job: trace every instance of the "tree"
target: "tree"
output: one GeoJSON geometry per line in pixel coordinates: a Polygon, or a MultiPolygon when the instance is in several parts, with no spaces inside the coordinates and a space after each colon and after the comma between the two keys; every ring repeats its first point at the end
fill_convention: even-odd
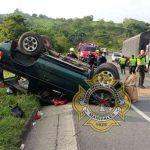
{"type": "Polygon", "coordinates": [[[13,14],[16,15],[24,14],[18,9],[17,9],[15,10],[14,10],[13,14]]]}
{"type": "Polygon", "coordinates": [[[41,14],[40,13],[39,18],[48,18],[46,15],[41,14]]]}
{"type": "Polygon", "coordinates": [[[27,31],[28,31],[27,26],[25,22],[25,18],[19,15],[15,16],[12,16],[6,17],[2,23],[1,25],[0,23],[0,30],[1,34],[0,38],[2,39],[0,39],[1,41],[4,40],[9,40],[7,39],[11,40],[18,39],[19,36],[23,33],[27,31]]]}
{"type": "Polygon", "coordinates": [[[72,44],[75,45],[79,44],[79,43],[84,41],[84,39],[86,36],[87,35],[83,32],[78,31],[78,32],[73,33],[75,34],[70,35],[69,39],[72,44]]]}
{"type": "Polygon", "coordinates": [[[62,52],[67,52],[68,48],[69,50],[70,45],[68,40],[65,36],[61,35],[56,35],[55,38],[54,45],[56,46],[54,46],[58,51],[59,52],[64,53],[62,52]]]}
{"type": "Polygon", "coordinates": [[[32,16],[33,17],[37,17],[37,14],[33,13],[32,16]]]}
{"type": "Polygon", "coordinates": [[[146,31],[148,28],[146,24],[147,23],[145,23],[142,21],[137,21],[139,20],[125,18],[123,22],[123,27],[126,28],[126,32],[128,33],[129,37],[132,36],[133,36],[139,33],[146,31]]]}
{"type": "Polygon", "coordinates": [[[93,21],[93,17],[94,19],[93,15],[89,15],[91,16],[87,16],[83,17],[83,20],[87,22],[93,21]]]}

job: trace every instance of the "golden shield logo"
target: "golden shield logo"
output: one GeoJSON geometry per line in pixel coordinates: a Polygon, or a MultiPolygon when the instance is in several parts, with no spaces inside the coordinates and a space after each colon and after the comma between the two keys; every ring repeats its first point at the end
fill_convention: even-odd
{"type": "Polygon", "coordinates": [[[78,113],[79,120],[80,120],[84,117],[88,118],[84,124],[85,125],[87,125],[91,127],[95,130],[101,132],[105,132],[109,130],[114,126],[120,126],[120,122],[116,119],[122,118],[120,119],[125,120],[125,115],[129,109],[131,104],[130,98],[128,96],[125,92],[123,86],[123,85],[120,81],[116,81],[112,80],[111,82],[106,84],[103,82],[99,82],[98,77],[99,76],[94,76],[91,80],[87,80],[85,81],[89,87],[86,91],[83,87],[82,88],[79,84],[79,88],[73,99],[73,106],[74,110],[78,113]]]}

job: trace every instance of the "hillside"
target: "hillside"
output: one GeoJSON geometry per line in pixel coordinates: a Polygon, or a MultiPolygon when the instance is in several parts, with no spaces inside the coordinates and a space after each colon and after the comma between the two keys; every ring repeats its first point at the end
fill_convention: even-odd
{"type": "MultiPolygon", "coordinates": [[[[12,25],[8,24],[9,21],[5,21],[6,18],[13,15],[22,15],[25,20],[25,26],[24,24],[20,27],[23,28],[17,27],[17,31],[19,28],[20,32],[16,35],[13,37],[17,36],[23,32],[28,31],[34,31],[39,33],[42,35],[47,35],[51,37],[54,46],[58,51],[62,52],[66,52],[69,48],[69,47],[73,47],[77,48],[79,43],[82,42],[91,42],[95,43],[99,46],[101,47],[105,47],[110,50],[112,51],[116,51],[120,49],[123,41],[124,40],[141,32],[148,31],[149,29],[149,23],[147,23],[133,19],[129,19],[127,18],[121,23],[116,23],[112,21],[106,21],[102,19],[98,21],[93,21],[93,17],[92,15],[83,17],[82,19],[76,18],[67,19],[61,18],[55,18],[57,19],[49,18],[45,15],[41,15],[37,16],[38,15],[34,14],[31,16],[22,12],[18,10],[11,14],[6,14],[0,15],[0,31],[1,29],[0,37],[0,41],[2,41],[7,38],[11,31],[6,31],[7,25],[10,27],[12,25]],[[4,26],[4,22],[7,22],[5,24],[4,26]]],[[[10,37],[9,35],[9,39],[11,39],[10,37]]]]}

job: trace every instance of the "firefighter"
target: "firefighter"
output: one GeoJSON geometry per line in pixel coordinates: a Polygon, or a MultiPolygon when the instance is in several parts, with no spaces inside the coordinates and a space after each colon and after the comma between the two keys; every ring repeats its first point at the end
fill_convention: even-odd
{"type": "Polygon", "coordinates": [[[121,68],[121,72],[123,75],[123,71],[125,75],[125,68],[127,59],[124,57],[124,55],[122,55],[122,56],[119,60],[120,68],[121,68]]]}
{"type": "Polygon", "coordinates": [[[97,63],[97,67],[102,64],[107,62],[107,61],[106,57],[101,54],[103,54],[102,51],[96,50],[97,63]]]}
{"type": "Polygon", "coordinates": [[[135,75],[135,72],[137,64],[137,60],[135,56],[133,54],[129,60],[129,72],[130,74],[134,73],[135,75]]]}
{"type": "Polygon", "coordinates": [[[70,48],[69,51],[71,52],[67,54],[67,56],[75,59],[78,59],[77,55],[74,53],[74,48],[70,48]]]}
{"type": "Polygon", "coordinates": [[[142,88],[146,88],[143,86],[144,82],[145,75],[146,61],[146,54],[144,50],[141,50],[139,55],[137,57],[137,63],[139,75],[139,82],[138,87],[142,88]]]}
{"type": "Polygon", "coordinates": [[[96,64],[96,58],[94,54],[92,54],[91,50],[88,55],[87,62],[90,66],[91,68],[95,66],[94,65],[96,64]]]}

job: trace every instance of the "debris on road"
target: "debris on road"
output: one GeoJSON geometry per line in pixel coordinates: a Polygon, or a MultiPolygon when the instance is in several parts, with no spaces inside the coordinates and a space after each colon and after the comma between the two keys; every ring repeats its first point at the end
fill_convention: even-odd
{"type": "Polygon", "coordinates": [[[138,96],[148,96],[149,98],[150,94],[150,87],[148,87],[144,89],[140,89],[139,87],[138,92],[138,96]]]}
{"type": "Polygon", "coordinates": [[[67,104],[68,100],[67,102],[67,99],[62,100],[60,99],[56,99],[52,100],[52,102],[55,106],[67,104]]]}
{"type": "Polygon", "coordinates": [[[41,115],[36,114],[35,116],[35,120],[37,120],[41,119],[41,115]]]}
{"type": "Polygon", "coordinates": [[[27,79],[21,78],[22,79],[18,80],[18,84],[23,88],[27,90],[29,85],[29,83],[27,79]]]}
{"type": "Polygon", "coordinates": [[[25,144],[21,144],[20,149],[20,150],[24,150],[25,146],[25,144]]]}
{"type": "Polygon", "coordinates": [[[42,111],[38,111],[38,113],[36,114],[43,116],[44,113],[42,111]]]}
{"type": "Polygon", "coordinates": [[[137,100],[138,102],[138,94],[137,87],[135,86],[129,86],[125,88],[126,93],[127,93],[130,98],[132,103],[136,102],[137,100]]]}
{"type": "Polygon", "coordinates": [[[13,116],[22,118],[25,114],[21,107],[20,106],[19,107],[17,103],[16,106],[12,107],[13,106],[9,106],[11,109],[11,113],[13,116]]]}
{"type": "Polygon", "coordinates": [[[12,95],[16,94],[17,91],[16,90],[13,86],[9,86],[6,90],[7,95],[12,95]]]}
{"type": "Polygon", "coordinates": [[[136,84],[137,78],[138,77],[134,74],[132,74],[128,76],[127,77],[124,82],[125,88],[126,93],[128,94],[130,98],[132,103],[136,102],[137,100],[138,102],[138,93],[136,84]]]}
{"type": "Polygon", "coordinates": [[[34,118],[36,119],[34,120],[40,120],[42,118],[43,114],[43,112],[42,111],[38,111],[34,118]]]}
{"type": "Polygon", "coordinates": [[[36,124],[36,122],[33,122],[32,125],[35,126],[36,124]]]}
{"type": "Polygon", "coordinates": [[[33,126],[37,125],[38,121],[40,121],[41,120],[43,115],[45,114],[40,110],[40,112],[39,110],[35,116],[34,115],[34,120],[32,124],[33,126]]]}

